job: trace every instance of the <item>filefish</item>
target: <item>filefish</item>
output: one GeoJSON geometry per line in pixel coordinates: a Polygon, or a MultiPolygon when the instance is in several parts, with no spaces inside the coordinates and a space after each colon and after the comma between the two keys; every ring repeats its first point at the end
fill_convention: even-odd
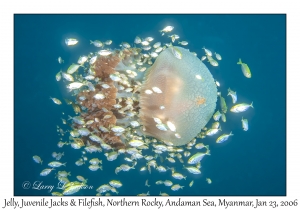
{"type": "Polygon", "coordinates": [[[211,57],[212,56],[212,52],[204,47],[201,49],[204,49],[206,55],[210,56],[211,57]]]}
{"type": "Polygon", "coordinates": [[[219,121],[219,120],[222,115],[219,111],[219,109],[213,116],[213,117],[215,121],[219,121]]]}
{"type": "Polygon", "coordinates": [[[223,112],[221,118],[223,122],[226,122],[226,117],[224,113],[223,112]]]}
{"type": "Polygon", "coordinates": [[[243,118],[243,116],[241,122],[242,120],[242,126],[244,131],[247,131],[248,129],[248,120],[243,118]]]}
{"type": "Polygon", "coordinates": [[[33,160],[37,163],[42,164],[42,162],[43,162],[39,156],[35,155],[34,157],[33,155],[33,160]]]}
{"type": "Polygon", "coordinates": [[[222,59],[221,55],[215,52],[215,57],[216,55],[217,60],[222,60],[222,59]]]}
{"type": "Polygon", "coordinates": [[[232,98],[232,102],[235,104],[237,100],[237,96],[236,92],[232,91],[229,87],[228,92],[228,96],[229,94],[232,98]]]}
{"type": "Polygon", "coordinates": [[[239,57],[239,61],[236,63],[238,64],[242,65],[241,66],[242,71],[245,77],[250,78],[251,78],[252,75],[250,69],[246,63],[243,63],[241,59],[239,57]]]}
{"type": "Polygon", "coordinates": [[[189,183],[189,187],[192,187],[194,182],[194,180],[193,180],[189,183]]]}
{"type": "Polygon", "coordinates": [[[59,81],[61,80],[61,71],[59,71],[56,75],[56,80],[59,81]]]}
{"type": "Polygon", "coordinates": [[[78,70],[78,69],[81,65],[76,64],[72,64],[67,70],[67,71],[68,74],[72,74],[78,70]]]}
{"type": "Polygon", "coordinates": [[[225,100],[221,95],[219,95],[220,99],[220,104],[222,112],[225,113],[227,112],[227,108],[225,100]]]}

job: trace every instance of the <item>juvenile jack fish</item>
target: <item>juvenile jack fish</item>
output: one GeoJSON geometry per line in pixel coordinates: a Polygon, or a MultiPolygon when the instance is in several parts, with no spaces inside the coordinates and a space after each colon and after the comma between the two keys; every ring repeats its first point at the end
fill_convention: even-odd
{"type": "Polygon", "coordinates": [[[59,81],[61,80],[61,71],[59,71],[56,75],[56,80],[59,81]]]}
{"type": "Polygon", "coordinates": [[[188,167],[184,166],[184,168],[188,170],[190,173],[195,174],[201,174],[201,172],[198,168],[191,166],[186,166],[188,167]]]}
{"type": "Polygon", "coordinates": [[[44,169],[40,174],[40,176],[47,176],[52,170],[56,170],[53,168],[49,169],[51,168],[46,168],[48,169],[44,169]]]}
{"type": "Polygon", "coordinates": [[[180,189],[183,189],[184,186],[180,186],[179,184],[176,184],[172,186],[171,189],[171,190],[176,191],[180,189]]]}
{"type": "Polygon", "coordinates": [[[249,107],[252,107],[253,109],[253,101],[250,105],[245,103],[238,104],[234,106],[229,110],[232,112],[233,112],[237,113],[246,111],[249,107]]]}
{"type": "Polygon", "coordinates": [[[129,145],[133,147],[138,147],[144,145],[144,142],[140,140],[132,140],[128,142],[129,145]]]}
{"type": "Polygon", "coordinates": [[[171,32],[172,31],[174,27],[172,26],[167,26],[163,29],[159,31],[162,33],[162,37],[166,32],[171,32]]]}
{"type": "Polygon", "coordinates": [[[112,52],[108,50],[100,50],[98,53],[102,56],[107,56],[111,54],[112,52]]]}
{"type": "Polygon", "coordinates": [[[221,143],[227,140],[228,140],[229,137],[233,135],[231,131],[230,134],[223,134],[219,137],[217,138],[216,143],[221,143]]]}
{"type": "Polygon", "coordinates": [[[197,153],[191,157],[189,158],[188,163],[189,164],[196,164],[200,162],[206,154],[207,153],[199,153],[201,152],[197,153]]]}
{"type": "Polygon", "coordinates": [[[94,41],[90,40],[90,44],[92,44],[96,47],[102,47],[103,45],[103,43],[101,41],[97,40],[94,41]]]}
{"type": "Polygon", "coordinates": [[[64,79],[66,79],[68,81],[73,82],[74,80],[74,78],[72,77],[73,76],[67,73],[61,72],[62,75],[64,79]]]}
{"type": "Polygon", "coordinates": [[[172,46],[170,46],[173,54],[177,59],[182,59],[182,55],[181,51],[177,48],[172,46]]]}
{"type": "Polygon", "coordinates": [[[71,185],[64,189],[63,194],[64,195],[71,195],[76,193],[83,187],[87,185],[83,184],[76,184],[78,183],[71,185]]]}
{"type": "Polygon", "coordinates": [[[63,63],[64,61],[60,56],[58,59],[59,64],[63,63]]]}
{"type": "Polygon", "coordinates": [[[109,183],[112,187],[119,188],[123,185],[122,184],[120,181],[116,180],[111,180],[109,183]]]}
{"type": "Polygon", "coordinates": [[[60,100],[59,99],[50,97],[51,100],[52,98],[52,100],[55,104],[60,105],[62,104],[60,100]]]}
{"type": "Polygon", "coordinates": [[[68,85],[67,86],[68,89],[71,90],[78,89],[83,86],[83,83],[78,82],[75,82],[71,83],[68,85]]]}
{"type": "Polygon", "coordinates": [[[53,167],[55,167],[66,166],[66,163],[62,163],[57,161],[53,161],[49,163],[48,166],[53,167]]]}
{"type": "Polygon", "coordinates": [[[186,41],[182,41],[177,43],[182,45],[184,45],[182,46],[188,45],[188,42],[186,41]]]}
{"type": "Polygon", "coordinates": [[[65,39],[66,46],[67,44],[69,46],[74,45],[78,43],[78,40],[73,38],[69,38],[65,39]]]}

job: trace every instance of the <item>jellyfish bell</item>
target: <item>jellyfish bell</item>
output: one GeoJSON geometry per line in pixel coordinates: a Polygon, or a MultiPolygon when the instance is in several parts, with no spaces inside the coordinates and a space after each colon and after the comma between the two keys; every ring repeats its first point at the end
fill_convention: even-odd
{"type": "Polygon", "coordinates": [[[139,114],[140,120],[144,127],[143,131],[147,135],[151,136],[163,141],[172,142],[174,146],[184,145],[193,139],[207,123],[211,118],[216,107],[217,95],[217,89],[213,78],[210,72],[203,62],[186,49],[179,47],[175,47],[181,52],[182,58],[180,59],[174,56],[171,48],[169,47],[159,54],[154,63],[147,71],[144,80],[140,93],[140,112],[139,114]],[[176,127],[176,131],[173,129],[158,129],[154,118],[158,118],[166,125],[169,121],[176,127]],[[162,93],[156,93],[148,94],[146,90],[153,90],[153,87],[158,87],[162,93]],[[197,79],[196,75],[201,75],[201,80],[197,79]]]}

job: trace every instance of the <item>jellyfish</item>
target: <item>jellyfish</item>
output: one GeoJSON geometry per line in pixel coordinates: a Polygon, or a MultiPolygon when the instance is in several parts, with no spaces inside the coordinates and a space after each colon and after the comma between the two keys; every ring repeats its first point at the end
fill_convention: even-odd
{"type": "Polygon", "coordinates": [[[207,123],[211,118],[216,107],[217,95],[217,89],[212,76],[207,67],[199,59],[186,49],[177,46],[182,55],[182,59],[177,59],[173,54],[171,48],[164,50],[157,58],[154,64],[148,70],[142,88],[140,96],[140,115],[141,121],[145,128],[144,130],[145,134],[152,136],[163,141],[170,142],[175,146],[183,145],[192,140],[207,123]],[[156,124],[152,117],[158,118],[163,122],[170,122],[176,126],[176,132],[169,129],[165,131],[157,129],[156,124]],[[160,94],[146,94],[145,91],[154,87],[158,87],[163,92],[160,94]],[[201,80],[197,79],[195,75],[201,75],[201,80]]]}
{"type": "MultiPolygon", "coordinates": [[[[162,141],[170,143],[175,146],[183,145],[192,140],[207,123],[211,118],[216,107],[217,95],[217,89],[213,78],[205,64],[189,51],[180,47],[175,47],[181,52],[182,58],[178,59],[172,52],[173,46],[164,50],[156,59],[152,66],[148,65],[147,71],[140,71],[136,70],[136,63],[140,63],[143,57],[138,48],[134,48],[118,50],[107,56],[98,56],[96,60],[90,67],[89,74],[93,74],[96,79],[92,82],[88,82],[88,87],[77,94],[77,102],[87,111],[80,113],[86,122],[91,120],[95,122],[84,126],[92,132],[97,135],[107,144],[115,148],[125,148],[128,141],[145,136],[150,136],[162,141]],[[95,94],[100,94],[102,98],[97,98],[95,94]],[[162,122],[158,124],[154,119],[158,119],[162,122]],[[165,129],[158,129],[161,125],[165,129]],[[197,75],[201,77],[200,81],[197,75]]],[[[79,129],[84,125],[74,124],[74,128],[79,129]]],[[[89,141],[88,136],[82,136],[83,140],[89,141]]]]}
{"type": "MultiPolygon", "coordinates": [[[[199,144],[202,138],[209,137],[221,130],[219,123],[213,123],[212,128],[208,130],[206,126],[212,118],[216,109],[218,96],[216,83],[211,73],[205,64],[195,54],[182,47],[172,45],[174,41],[162,47],[160,42],[155,43],[151,51],[150,43],[153,39],[149,36],[143,40],[137,37],[135,43],[138,47],[131,47],[129,43],[124,42],[120,45],[121,49],[111,50],[106,48],[94,53],[90,53],[85,60],[79,59],[80,66],[75,71],[59,72],[69,85],[67,86],[76,101],[66,99],[67,104],[72,106],[77,116],[68,118],[72,123],[64,123],[72,128],[68,129],[70,142],[58,142],[59,147],[70,144],[73,149],[83,149],[81,158],[74,163],[80,167],[88,158],[85,153],[103,152],[109,162],[123,157],[126,163],[116,167],[114,171],[116,175],[121,171],[127,171],[142,166],[139,171],[145,171],[147,166],[150,175],[152,167],[160,172],[162,167],[168,167],[174,171],[180,170],[185,163],[190,164],[190,159],[200,155],[201,159],[205,156],[210,155],[209,145],[199,144]],[[179,165],[171,165],[175,163],[174,157],[180,161],[179,165]],[[207,152],[198,152],[197,149],[205,149],[207,152]],[[71,85],[69,77],[73,79],[75,84],[71,85]],[[146,165],[138,159],[147,160],[146,165]],[[159,157],[161,166],[155,161],[159,157]]],[[[215,66],[212,62],[211,52],[206,49],[205,52],[211,66],[215,66]]],[[[192,161],[198,171],[201,166],[199,161],[192,161]]],[[[222,108],[225,103],[225,98],[221,105],[223,116],[227,111],[222,108]]],[[[77,187],[78,183],[74,180],[73,184],[77,187]]],[[[220,118],[213,117],[217,122],[220,118]]],[[[220,115],[219,110],[214,115],[220,115]]]]}

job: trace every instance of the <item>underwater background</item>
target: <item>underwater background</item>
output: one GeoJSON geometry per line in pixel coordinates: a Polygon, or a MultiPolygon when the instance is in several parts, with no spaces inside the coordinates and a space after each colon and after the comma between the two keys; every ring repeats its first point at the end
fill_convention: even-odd
{"type": "MultiPolygon", "coordinates": [[[[78,174],[88,179],[88,184],[95,187],[91,190],[82,190],[73,195],[95,195],[97,188],[113,179],[120,180],[124,185],[118,189],[120,195],[135,195],[149,191],[151,195],[158,195],[160,191],[173,195],[286,195],[286,15],[280,15],[27,15],[19,14],[14,16],[14,195],[51,195],[47,190],[23,189],[22,184],[26,181],[32,182],[42,181],[44,185],[57,185],[57,181],[54,177],[57,170],[44,177],[40,177],[40,172],[47,167],[47,163],[54,160],[51,156],[52,152],[66,152],[60,162],[67,162],[67,167],[58,169],[72,172],[70,180],[75,181],[78,174]],[[254,108],[238,114],[227,112],[227,122],[222,124],[222,132],[235,134],[229,140],[221,144],[216,144],[215,139],[220,135],[204,138],[203,143],[210,145],[211,155],[202,159],[201,175],[192,175],[183,169],[178,171],[187,175],[187,180],[174,180],[170,171],[163,175],[153,169],[151,174],[138,171],[142,164],[138,163],[136,170],[115,174],[114,169],[125,161],[120,157],[112,162],[106,161],[101,153],[104,171],[91,171],[87,168],[88,164],[79,167],[75,165],[82,153],[67,146],[57,148],[59,137],[56,131],[56,126],[62,126],[61,117],[66,119],[68,115],[75,116],[72,107],[65,104],[63,98],[70,98],[64,83],[55,81],[55,75],[60,69],[64,70],[81,56],[97,50],[89,40],[113,40],[112,49],[119,48],[119,44],[124,41],[132,45],[135,37],[154,36],[154,43],[163,39],[165,44],[166,40],[158,31],[169,25],[174,26],[173,32],[181,37],[179,41],[189,41],[186,47],[197,54],[199,58],[204,55],[203,46],[214,52],[218,52],[222,57],[218,67],[214,67],[205,62],[214,77],[221,85],[220,89],[229,109],[232,105],[231,98],[226,94],[229,87],[238,93],[238,103],[253,103],[254,108]],[[156,185],[155,181],[167,179],[186,187],[176,192],[163,185],[156,185]],[[250,66],[252,79],[246,78],[237,64],[239,58],[250,66]],[[74,47],[67,47],[64,41],[67,37],[77,38],[80,42],[74,47]],[[241,125],[241,116],[249,120],[249,131],[243,131],[241,125]],[[32,160],[32,155],[39,155],[44,162],[41,166],[32,160]],[[53,103],[49,96],[61,99],[63,104],[59,106],[53,103]],[[56,59],[61,56],[65,63],[60,65],[56,59]],[[213,181],[210,185],[205,181],[208,177],[213,181]],[[194,179],[193,188],[187,185],[194,179]],[[145,187],[146,178],[151,187],[145,187]]],[[[89,158],[98,156],[94,154],[86,154],[89,158]]],[[[177,160],[178,168],[183,166],[177,160]]]]}

